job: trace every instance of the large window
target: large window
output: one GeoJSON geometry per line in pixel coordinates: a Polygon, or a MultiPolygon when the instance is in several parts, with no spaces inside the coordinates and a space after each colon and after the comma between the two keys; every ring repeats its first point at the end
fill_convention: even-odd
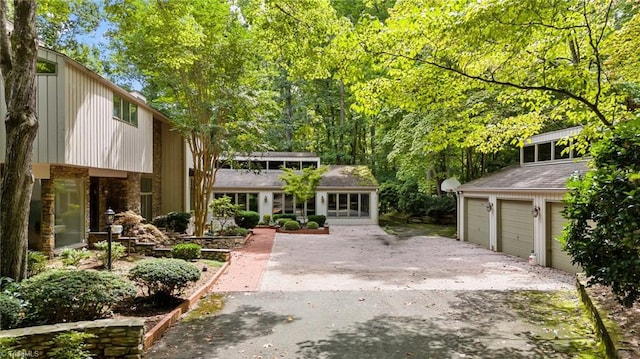
{"type": "Polygon", "coordinates": [[[153,219],[152,214],[153,203],[152,202],[152,178],[148,177],[142,177],[140,184],[141,208],[141,214],[145,219],[149,220],[153,219]]]}
{"type": "Polygon", "coordinates": [[[85,202],[84,181],[75,179],[54,180],[55,204],[55,247],[57,248],[72,245],[83,242],[85,235],[85,202]]]}
{"type": "Polygon", "coordinates": [[[273,201],[272,214],[294,214],[299,217],[303,217],[316,214],[315,200],[315,196],[305,202],[297,203],[294,196],[280,192],[273,194],[273,201]]]}
{"type": "Polygon", "coordinates": [[[328,209],[327,216],[334,218],[366,218],[370,217],[370,193],[328,193],[328,209]]]}
{"type": "Polygon", "coordinates": [[[119,120],[126,122],[135,126],[139,125],[138,124],[138,106],[127,101],[117,94],[115,92],[113,95],[113,117],[119,120]]]}
{"type": "Polygon", "coordinates": [[[248,210],[258,212],[258,193],[214,193],[214,198],[220,198],[224,196],[230,197],[233,204],[237,205],[240,210],[248,210]]]}

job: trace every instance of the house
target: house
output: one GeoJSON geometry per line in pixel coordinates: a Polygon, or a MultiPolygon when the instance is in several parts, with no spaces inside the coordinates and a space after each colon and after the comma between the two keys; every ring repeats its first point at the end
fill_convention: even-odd
{"type": "MultiPolygon", "coordinates": [[[[186,147],[179,134],[170,130],[168,118],[145,103],[143,95],[128,92],[105,79],[63,54],[42,47],[38,49],[37,71],[37,108],[40,128],[34,143],[33,170],[35,181],[29,217],[29,247],[51,255],[56,248],[82,245],[89,231],[99,231],[105,228],[104,214],[108,207],[116,211],[134,210],[149,219],[162,213],[186,210],[186,147]]],[[[6,138],[4,124],[0,122],[0,161],[4,161],[6,138]]],[[[6,113],[5,101],[1,101],[0,112],[6,113]]]]}
{"type": "Polygon", "coordinates": [[[457,188],[458,198],[458,231],[459,239],[475,243],[494,251],[499,251],[527,259],[533,250],[538,264],[576,273],[579,269],[572,265],[570,257],[562,250],[561,245],[556,239],[561,232],[565,221],[561,214],[564,207],[562,200],[567,191],[566,180],[574,173],[587,171],[586,162],[570,151],[563,151],[568,147],[558,141],[574,136],[581,130],[576,127],[533,136],[521,150],[519,165],[467,183],[457,188]]]}
{"type": "Polygon", "coordinates": [[[230,196],[240,208],[258,212],[261,216],[279,214],[295,214],[301,217],[305,214],[326,215],[329,225],[378,224],[378,185],[367,166],[330,166],[317,188],[315,197],[304,203],[296,203],[294,196],[283,193],[283,181],[279,178],[283,172],[280,167],[299,169],[310,167],[316,168],[320,166],[320,159],[315,153],[299,152],[268,152],[250,154],[246,156],[237,156],[234,162],[240,169],[224,168],[218,170],[213,196],[217,198],[224,195],[230,196]],[[258,171],[242,170],[247,167],[261,169],[258,171]]]}

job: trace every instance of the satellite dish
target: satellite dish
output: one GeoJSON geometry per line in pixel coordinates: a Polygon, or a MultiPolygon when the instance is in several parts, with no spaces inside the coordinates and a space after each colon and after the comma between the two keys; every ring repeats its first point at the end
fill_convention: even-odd
{"type": "Polygon", "coordinates": [[[441,183],[441,190],[445,192],[453,192],[457,187],[461,185],[461,183],[454,177],[452,177],[447,179],[441,183]]]}

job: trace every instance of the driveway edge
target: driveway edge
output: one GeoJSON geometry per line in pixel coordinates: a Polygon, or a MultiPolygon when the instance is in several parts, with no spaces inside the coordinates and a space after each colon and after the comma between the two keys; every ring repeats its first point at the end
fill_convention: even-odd
{"type": "Polygon", "coordinates": [[[608,359],[618,359],[617,351],[615,343],[610,332],[615,332],[614,328],[616,324],[608,322],[606,324],[597,307],[591,299],[586,290],[586,283],[583,276],[579,275],[576,275],[576,284],[581,300],[589,312],[590,313],[590,317],[595,328],[596,333],[603,344],[605,349],[605,354],[608,359]],[[606,328],[608,324],[610,328],[606,328]]]}

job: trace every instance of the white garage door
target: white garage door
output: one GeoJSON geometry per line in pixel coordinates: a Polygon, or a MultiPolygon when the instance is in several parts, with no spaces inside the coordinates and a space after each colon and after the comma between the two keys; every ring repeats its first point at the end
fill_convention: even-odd
{"type": "Polygon", "coordinates": [[[498,211],[499,220],[498,227],[498,248],[500,251],[526,259],[534,248],[533,231],[533,217],[531,213],[532,207],[532,202],[524,201],[500,200],[498,211]]]}
{"type": "Polygon", "coordinates": [[[467,241],[478,244],[486,248],[489,248],[489,213],[486,207],[488,201],[487,197],[483,199],[479,198],[465,198],[465,236],[464,240],[467,241]]]}
{"type": "Polygon", "coordinates": [[[548,266],[572,273],[580,272],[580,268],[571,264],[571,258],[562,248],[562,244],[557,239],[561,234],[565,220],[561,213],[564,207],[563,203],[549,203],[547,212],[549,215],[548,219],[547,238],[547,249],[548,266]]]}

